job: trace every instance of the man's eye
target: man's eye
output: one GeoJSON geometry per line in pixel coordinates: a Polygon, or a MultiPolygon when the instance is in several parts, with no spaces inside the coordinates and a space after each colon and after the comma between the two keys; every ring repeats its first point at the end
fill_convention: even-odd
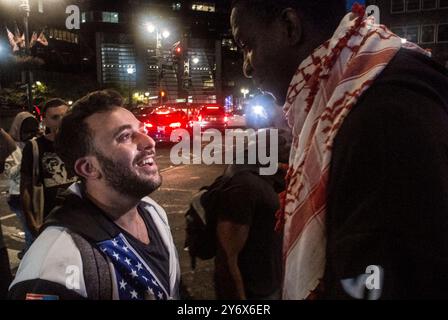
{"type": "Polygon", "coordinates": [[[130,133],[126,133],[126,134],[121,135],[118,140],[120,142],[124,142],[130,139],[131,138],[131,134],[130,133]]]}

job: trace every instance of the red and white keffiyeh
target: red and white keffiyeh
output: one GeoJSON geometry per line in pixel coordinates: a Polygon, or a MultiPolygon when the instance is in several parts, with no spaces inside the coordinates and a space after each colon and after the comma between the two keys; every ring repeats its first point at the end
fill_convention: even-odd
{"type": "Polygon", "coordinates": [[[288,121],[293,130],[293,142],[290,157],[290,166],[287,178],[284,219],[284,242],[283,246],[284,270],[283,299],[304,299],[314,297],[324,273],[326,254],[326,230],[325,226],[326,204],[326,193],[333,140],[345,118],[361,96],[383,70],[402,46],[425,53],[424,50],[411,43],[402,44],[401,38],[389,31],[385,26],[375,24],[373,16],[365,17],[364,8],[356,4],[352,11],[344,17],[332,38],[319,47],[301,63],[290,84],[284,109],[288,121]]]}

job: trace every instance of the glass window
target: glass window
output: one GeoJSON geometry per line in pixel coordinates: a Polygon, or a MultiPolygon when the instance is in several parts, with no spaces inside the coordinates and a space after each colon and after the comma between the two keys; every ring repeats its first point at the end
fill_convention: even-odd
{"type": "Polygon", "coordinates": [[[435,39],[435,25],[424,25],[423,27],[422,25],[421,36],[421,43],[434,43],[435,39]]]}
{"type": "Polygon", "coordinates": [[[446,24],[439,24],[438,29],[438,34],[437,41],[440,42],[448,42],[448,23],[444,23],[446,24]]]}
{"type": "Polygon", "coordinates": [[[419,36],[419,27],[417,26],[408,26],[406,32],[406,39],[411,42],[416,43],[418,42],[419,36]]]}
{"type": "Polygon", "coordinates": [[[404,12],[405,6],[404,0],[392,0],[391,3],[391,12],[393,13],[397,13],[404,12]]]}
{"type": "Polygon", "coordinates": [[[437,0],[422,0],[422,9],[425,10],[435,9],[437,4],[437,0]]]}
{"type": "Polygon", "coordinates": [[[400,27],[391,27],[391,31],[395,34],[402,38],[405,38],[406,36],[406,29],[404,27],[398,26],[400,27]]]}
{"type": "Polygon", "coordinates": [[[102,22],[114,23],[118,23],[119,21],[119,17],[118,13],[114,12],[102,12],[102,22]]]}
{"type": "Polygon", "coordinates": [[[198,11],[209,12],[215,12],[215,4],[203,3],[196,3],[192,4],[192,10],[198,11]]]}
{"type": "Polygon", "coordinates": [[[420,10],[420,0],[406,0],[406,11],[416,11],[420,10]]]}

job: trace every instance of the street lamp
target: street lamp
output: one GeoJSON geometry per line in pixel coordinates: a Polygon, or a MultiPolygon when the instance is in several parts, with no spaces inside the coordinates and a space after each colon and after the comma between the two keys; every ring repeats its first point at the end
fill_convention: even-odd
{"type": "Polygon", "coordinates": [[[161,90],[162,66],[161,60],[162,54],[162,39],[167,39],[170,35],[170,31],[166,29],[161,30],[158,26],[152,23],[147,23],[146,26],[146,30],[150,33],[156,33],[156,52],[158,76],[157,77],[157,84],[159,91],[161,90]]]}
{"type": "Polygon", "coordinates": [[[128,87],[128,104],[131,105],[132,105],[131,88],[131,78],[135,71],[135,69],[131,67],[128,67],[127,70],[129,80],[128,87]]]}
{"type": "MultiPolygon", "coordinates": [[[[20,3],[19,8],[23,11],[24,15],[23,17],[25,40],[25,51],[26,55],[30,56],[30,46],[29,29],[28,20],[30,13],[30,8],[29,1],[27,0],[20,0],[20,3]]],[[[33,108],[32,85],[32,80],[31,71],[28,69],[26,72],[27,87],[28,107],[29,112],[33,112],[33,108]]]]}
{"type": "Polygon", "coordinates": [[[164,30],[162,33],[162,37],[165,39],[166,39],[170,36],[170,32],[168,30],[164,30]]]}
{"type": "Polygon", "coordinates": [[[249,92],[249,90],[245,88],[243,88],[242,87],[241,92],[244,96],[244,99],[246,99],[246,96],[249,92]]]}
{"type": "Polygon", "coordinates": [[[192,61],[194,64],[198,64],[199,62],[199,58],[198,57],[194,57],[193,56],[192,61]]]}

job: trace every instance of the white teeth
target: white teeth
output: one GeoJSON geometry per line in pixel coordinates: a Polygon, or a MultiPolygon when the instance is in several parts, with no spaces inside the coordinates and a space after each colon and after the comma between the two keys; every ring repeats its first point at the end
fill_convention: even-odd
{"type": "Polygon", "coordinates": [[[140,163],[140,166],[146,165],[147,164],[152,165],[154,161],[153,160],[152,158],[148,158],[144,160],[140,163]]]}

